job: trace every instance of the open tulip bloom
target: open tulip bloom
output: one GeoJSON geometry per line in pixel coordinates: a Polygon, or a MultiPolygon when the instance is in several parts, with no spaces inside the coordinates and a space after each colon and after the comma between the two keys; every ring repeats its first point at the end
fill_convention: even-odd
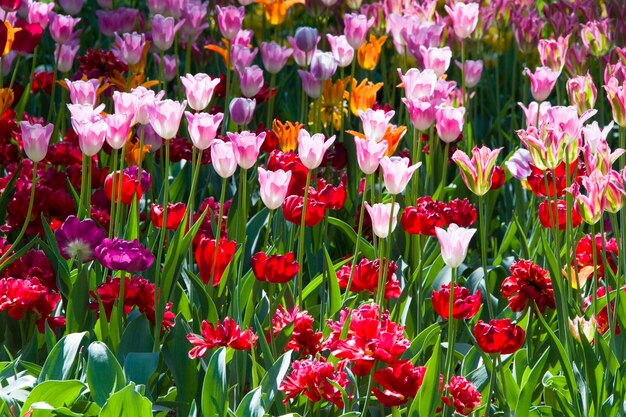
{"type": "Polygon", "coordinates": [[[178,416],[501,416],[626,417],[626,21],[625,1],[329,0],[202,0],[88,1],[0,0],[0,417],[64,415],[150,417],[154,414],[178,416]]]}

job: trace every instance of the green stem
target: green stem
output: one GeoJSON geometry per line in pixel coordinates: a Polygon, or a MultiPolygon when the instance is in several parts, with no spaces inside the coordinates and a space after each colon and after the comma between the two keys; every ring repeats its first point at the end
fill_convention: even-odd
{"type": "Polygon", "coordinates": [[[488,391],[487,390],[486,408],[485,417],[489,417],[491,413],[491,404],[490,400],[493,392],[495,391],[495,387],[497,382],[496,380],[497,364],[497,357],[494,353],[491,357],[492,359],[492,363],[491,372],[488,391]]]}
{"type": "Polygon", "coordinates": [[[223,212],[223,208],[224,204],[227,185],[227,179],[223,177],[222,182],[219,208],[218,212],[217,229],[214,234],[215,236],[215,252],[213,261],[211,274],[209,282],[212,285],[214,279],[216,263],[217,263],[218,249],[221,237],[221,231],[223,212]]]}
{"type": "Polygon", "coordinates": [[[484,279],[485,287],[484,286],[486,303],[488,308],[489,318],[495,318],[490,292],[489,277],[489,272],[487,262],[487,254],[488,250],[487,243],[487,236],[488,228],[486,216],[486,203],[483,196],[478,196],[479,204],[478,210],[479,212],[480,230],[479,228],[481,244],[481,263],[484,275],[484,279]]]}
{"type": "Polygon", "coordinates": [[[299,237],[298,244],[298,261],[299,269],[297,278],[299,306],[302,307],[303,305],[302,293],[303,291],[303,261],[304,249],[305,227],[306,209],[308,200],[309,190],[310,182],[311,184],[312,171],[308,170],[305,188],[304,192],[302,212],[299,237]]]}
{"type": "MultiPolygon", "coordinates": [[[[166,140],[164,145],[165,149],[163,179],[163,225],[167,225],[167,221],[169,194],[169,179],[170,145],[169,140],[166,140]]],[[[155,280],[156,288],[161,289],[162,285],[161,280],[162,276],[161,271],[161,261],[167,228],[162,227],[159,236],[159,242],[157,250],[157,256],[155,260],[156,265],[155,274],[155,280]]],[[[155,325],[155,342],[154,346],[157,350],[160,345],[160,331],[162,324],[157,322],[155,325]]],[[[158,313],[156,317],[163,317],[163,312],[160,311],[161,308],[160,297],[155,297],[155,308],[158,313]]]]}
{"type": "Polygon", "coordinates": [[[367,191],[367,187],[370,179],[372,176],[371,174],[366,176],[365,181],[366,179],[365,185],[363,191],[359,219],[357,235],[352,263],[351,267],[348,281],[346,289],[344,293],[342,301],[342,305],[345,304],[348,294],[350,290],[354,275],[354,272],[359,254],[360,246],[360,242],[362,234],[365,206],[367,191]]]}
{"type": "Polygon", "coordinates": [[[269,210],[268,218],[265,236],[263,245],[261,250],[265,251],[268,247],[270,234],[271,234],[272,226],[272,221],[274,210],[269,210]]]}
{"type": "Polygon", "coordinates": [[[112,165],[110,166],[112,175],[112,182],[111,199],[110,210],[109,233],[109,238],[113,237],[114,224],[116,195],[116,183],[118,175],[116,171],[118,162],[118,150],[113,148],[112,153],[112,165]]]}

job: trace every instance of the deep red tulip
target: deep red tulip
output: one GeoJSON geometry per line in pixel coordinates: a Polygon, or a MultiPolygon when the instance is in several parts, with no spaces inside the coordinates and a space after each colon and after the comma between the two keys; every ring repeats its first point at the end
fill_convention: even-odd
{"type": "MultiPolygon", "coordinates": [[[[551,171],[543,171],[531,164],[531,173],[526,179],[533,192],[540,197],[545,197],[547,196],[554,197],[556,192],[556,197],[563,197],[567,186],[566,170],[564,161],[555,170],[555,175],[553,175],[551,171]],[[546,180],[544,180],[544,176],[546,177],[548,185],[546,190],[546,180]]],[[[575,162],[570,165],[570,177],[574,182],[574,174],[579,162],[575,162]]]]}
{"type": "MultiPolygon", "coordinates": [[[[453,319],[470,319],[476,315],[482,304],[480,290],[472,295],[468,289],[464,287],[460,287],[454,284],[453,319]]],[[[449,319],[450,291],[450,284],[444,284],[439,291],[433,291],[432,296],[432,304],[435,311],[438,315],[445,319],[449,319]]]]}
{"type": "Polygon", "coordinates": [[[35,73],[33,77],[33,81],[31,87],[31,93],[35,94],[39,92],[44,92],[49,95],[51,94],[53,81],[53,73],[51,72],[40,71],[35,73]]]}
{"type": "MultiPolygon", "coordinates": [[[[350,291],[356,293],[365,291],[376,295],[378,287],[378,280],[380,268],[380,259],[376,259],[372,261],[364,258],[355,267],[350,287],[350,291]]],[[[398,268],[394,262],[390,261],[387,265],[387,273],[385,279],[385,299],[398,298],[402,292],[395,274],[398,268]]],[[[351,269],[351,265],[345,265],[337,271],[337,276],[340,288],[347,289],[351,269]]]]}
{"type": "MultiPolygon", "coordinates": [[[[301,223],[303,204],[304,197],[296,195],[291,195],[286,198],[282,208],[285,219],[299,226],[301,223]]],[[[308,228],[314,226],[321,222],[324,216],[326,205],[322,202],[313,198],[308,198],[305,216],[305,224],[308,228]]]]}
{"type": "Polygon", "coordinates": [[[602,235],[598,233],[595,237],[596,253],[596,265],[594,265],[593,258],[592,236],[587,233],[578,243],[575,250],[576,261],[579,269],[589,266],[593,268],[597,268],[597,275],[600,279],[604,278],[605,274],[604,264],[602,254],[603,240],[605,240],[604,245],[606,247],[607,255],[607,262],[609,266],[614,273],[617,272],[617,265],[616,260],[618,259],[619,251],[615,238],[603,239],[602,235]]]}
{"type": "Polygon", "coordinates": [[[474,411],[476,407],[480,406],[482,396],[473,384],[463,377],[461,376],[452,376],[448,385],[447,386],[449,394],[449,397],[442,397],[442,401],[449,406],[453,406],[456,412],[463,415],[468,415],[474,411]]]}
{"type": "Polygon", "coordinates": [[[510,319],[492,319],[488,324],[480,320],[475,326],[473,332],[474,336],[479,347],[486,353],[511,354],[518,350],[523,344],[525,337],[525,331],[519,326],[512,323],[510,319]]]}
{"type": "Polygon", "coordinates": [[[405,231],[410,234],[417,234],[429,236],[435,236],[435,227],[444,227],[443,209],[447,206],[445,203],[433,200],[431,196],[424,196],[417,199],[415,206],[407,206],[401,217],[401,223],[405,231]]]}
{"type": "MultiPolygon", "coordinates": [[[[608,310],[606,305],[597,313],[596,320],[596,324],[598,332],[603,335],[610,330],[610,327],[608,319],[608,310]]],[[[594,296],[590,295],[584,299],[583,304],[583,312],[587,312],[587,309],[591,307],[593,301],[593,297],[594,296]]],[[[596,293],[596,297],[597,301],[605,299],[606,295],[606,287],[599,287],[596,293]]],[[[615,312],[615,301],[611,301],[610,305],[611,309],[611,316],[613,319],[615,312]]],[[[621,334],[621,329],[618,322],[617,324],[616,322],[615,335],[621,334]]],[[[626,287],[622,287],[625,291],[626,291],[626,287]]],[[[609,286],[609,292],[611,289],[609,286]]]]}
{"type": "Polygon", "coordinates": [[[252,257],[250,261],[251,267],[255,276],[259,281],[283,284],[288,282],[295,278],[299,270],[299,266],[295,259],[294,253],[290,252],[284,255],[267,255],[263,252],[257,252],[252,257]]]}
{"type": "MultiPolygon", "coordinates": [[[[555,202],[551,200],[544,200],[539,204],[538,211],[538,216],[543,227],[546,228],[552,228],[554,223],[558,220],[558,230],[565,230],[567,226],[567,209],[565,200],[556,200],[556,211],[555,208],[555,202]]],[[[572,222],[572,227],[577,227],[582,223],[582,219],[579,214],[578,207],[575,203],[571,210],[572,222]]]]}
{"type": "Polygon", "coordinates": [[[346,373],[344,372],[345,362],[340,362],[336,367],[331,363],[327,362],[323,356],[318,359],[311,359],[296,361],[292,364],[292,372],[284,379],[279,388],[285,395],[284,403],[303,395],[309,400],[313,402],[318,402],[324,400],[332,403],[339,408],[343,408],[343,396],[341,390],[331,383],[331,381],[343,388],[347,387],[349,382],[346,373]]]}
{"type": "Polygon", "coordinates": [[[344,205],[347,197],[346,188],[344,180],[337,186],[327,183],[323,178],[318,178],[318,182],[317,189],[314,194],[316,199],[324,203],[327,209],[334,210],[340,210],[344,205]]]}
{"type": "MultiPolygon", "coordinates": [[[[168,202],[168,207],[166,225],[166,230],[176,230],[182,222],[186,209],[186,204],[181,202],[173,204],[168,202]]],[[[152,204],[150,214],[151,221],[154,227],[161,229],[163,226],[163,206],[160,205],[152,204]]]]}
{"type": "Polygon", "coordinates": [[[14,27],[22,29],[15,33],[15,38],[13,43],[12,50],[18,53],[27,54],[31,54],[40,42],[43,34],[43,29],[38,23],[30,23],[30,24],[23,19],[18,19],[14,27]]]}
{"type": "Polygon", "coordinates": [[[496,165],[493,172],[492,179],[492,183],[490,189],[491,190],[496,190],[500,188],[504,185],[505,179],[505,173],[504,169],[500,166],[496,165]]]}
{"type": "Polygon", "coordinates": [[[521,312],[528,306],[531,301],[534,301],[541,312],[547,307],[554,309],[555,305],[554,294],[549,272],[529,260],[519,260],[511,265],[510,270],[511,275],[503,281],[501,289],[503,297],[508,299],[508,304],[512,311],[521,312]]]}
{"type": "Polygon", "coordinates": [[[120,173],[118,172],[115,179],[115,195],[113,196],[113,174],[107,175],[104,184],[104,190],[106,195],[109,200],[113,200],[113,197],[118,203],[118,195],[120,195],[120,183],[121,185],[121,201],[123,204],[130,205],[136,192],[138,200],[142,195],[142,188],[138,181],[125,172],[120,173]]]}
{"type": "Polygon", "coordinates": [[[471,226],[475,223],[477,216],[477,210],[475,206],[470,203],[468,199],[454,199],[447,203],[442,210],[442,215],[444,219],[444,225],[448,226],[453,223],[459,225],[457,226],[467,228],[471,226]]]}
{"type": "MultiPolygon", "coordinates": [[[[274,338],[284,329],[293,322],[293,326],[290,338],[284,349],[286,351],[292,349],[304,355],[310,355],[315,356],[321,347],[320,343],[323,336],[321,332],[315,332],[313,328],[314,318],[305,311],[300,311],[296,305],[291,311],[288,311],[280,304],[272,320],[272,329],[274,338]]],[[[269,332],[266,340],[271,341],[269,332]]]]}
{"type": "Polygon", "coordinates": [[[236,241],[229,241],[223,236],[217,246],[217,255],[216,252],[216,243],[215,239],[205,238],[201,239],[196,249],[195,256],[199,271],[201,280],[207,285],[213,273],[212,286],[218,286],[225,270],[228,265],[232,260],[236,250],[236,241]]]}
{"type": "Polygon", "coordinates": [[[400,361],[386,368],[375,371],[374,376],[374,380],[384,389],[382,390],[376,387],[372,388],[372,392],[380,403],[388,407],[398,406],[406,403],[409,399],[414,398],[422,384],[426,370],[425,366],[415,366],[409,361],[400,361]]]}
{"type": "Polygon", "coordinates": [[[10,12],[17,11],[20,6],[21,2],[21,0],[0,0],[0,8],[1,8],[6,12],[10,12]]]}
{"type": "Polygon", "coordinates": [[[249,350],[255,345],[258,338],[250,329],[242,331],[238,324],[231,318],[226,317],[222,323],[218,320],[217,324],[209,323],[203,319],[201,327],[201,335],[191,334],[187,334],[187,339],[194,347],[188,352],[189,359],[202,358],[206,355],[207,351],[216,347],[229,347],[238,350],[249,350]]]}

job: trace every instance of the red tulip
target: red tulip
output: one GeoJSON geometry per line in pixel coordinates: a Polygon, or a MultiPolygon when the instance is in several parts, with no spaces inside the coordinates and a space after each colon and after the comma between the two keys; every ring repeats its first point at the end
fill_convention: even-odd
{"type": "MultiPolygon", "coordinates": [[[[115,179],[115,201],[118,202],[118,195],[120,195],[120,182],[121,184],[121,202],[127,205],[131,204],[135,193],[137,194],[137,199],[140,199],[142,195],[142,189],[138,181],[125,172],[120,173],[118,172],[115,179]]],[[[113,174],[108,174],[104,183],[104,188],[105,194],[109,200],[113,200],[113,174]]]]}
{"type": "MultiPolygon", "coordinates": [[[[475,316],[482,304],[480,291],[478,291],[472,295],[468,289],[464,287],[460,287],[454,284],[453,305],[453,319],[469,319],[475,316]]],[[[450,284],[444,284],[439,291],[433,291],[432,296],[432,301],[433,307],[436,313],[445,319],[449,319],[450,289],[450,284]]]]}
{"type": "Polygon", "coordinates": [[[299,266],[295,259],[294,253],[290,252],[284,255],[272,255],[268,256],[263,252],[258,252],[253,255],[250,262],[254,275],[259,281],[284,284],[292,280],[297,274],[299,270],[299,266]]]}
{"type": "MultiPolygon", "coordinates": [[[[546,228],[552,228],[554,223],[558,220],[558,230],[565,230],[567,226],[567,215],[566,200],[556,200],[556,211],[555,208],[555,202],[551,200],[545,200],[538,206],[538,216],[543,227],[546,228]]],[[[572,221],[572,227],[577,227],[582,223],[582,219],[578,211],[578,206],[574,204],[571,211],[572,221]]]]}
{"type": "Polygon", "coordinates": [[[601,234],[597,234],[594,239],[596,247],[596,265],[594,265],[593,258],[592,236],[588,234],[578,241],[575,251],[576,260],[579,270],[587,266],[591,266],[593,269],[597,268],[597,274],[598,278],[603,278],[605,274],[604,265],[602,254],[603,240],[607,253],[607,262],[612,271],[615,273],[617,272],[617,265],[616,260],[618,259],[619,251],[617,243],[615,238],[604,239],[601,234]]]}
{"type": "MultiPolygon", "coordinates": [[[[355,267],[350,288],[350,292],[358,293],[364,291],[375,294],[378,290],[378,279],[380,268],[380,259],[376,259],[372,261],[364,258],[355,267]]],[[[402,292],[395,274],[398,268],[394,262],[390,261],[387,265],[387,273],[385,279],[385,299],[398,298],[402,292]]],[[[340,288],[345,289],[347,288],[351,270],[351,265],[345,265],[337,271],[337,276],[340,288]]]]}
{"type": "Polygon", "coordinates": [[[453,199],[442,208],[442,215],[444,219],[444,224],[448,226],[453,223],[459,225],[457,226],[467,228],[471,226],[475,223],[477,216],[477,211],[475,206],[470,203],[468,199],[453,199]]]}
{"type": "Polygon", "coordinates": [[[285,395],[284,403],[286,403],[291,399],[299,398],[303,394],[310,402],[317,402],[324,400],[332,403],[339,408],[343,408],[343,400],[342,391],[335,386],[331,381],[343,388],[347,387],[349,382],[346,373],[344,372],[345,362],[340,362],[336,367],[331,363],[327,362],[323,356],[318,359],[311,359],[296,361],[293,363],[291,373],[284,379],[279,388],[285,395]]]}
{"type": "Polygon", "coordinates": [[[405,231],[410,234],[417,234],[429,236],[435,236],[435,227],[444,227],[444,219],[442,215],[444,207],[446,207],[445,203],[433,200],[430,196],[425,196],[417,199],[415,206],[408,206],[404,211],[401,218],[401,223],[405,231]]]}
{"type": "Polygon", "coordinates": [[[258,338],[250,329],[242,332],[240,327],[232,318],[225,317],[223,324],[218,320],[217,324],[209,323],[204,320],[202,322],[201,335],[188,334],[187,338],[194,347],[190,350],[188,355],[190,359],[201,358],[205,356],[207,351],[216,347],[223,347],[227,346],[236,350],[249,350],[255,345],[258,338]]]}
{"type": "Polygon", "coordinates": [[[486,353],[510,354],[516,352],[523,344],[525,336],[525,331],[519,326],[512,323],[510,319],[492,319],[488,324],[481,320],[475,325],[473,333],[479,347],[486,353]]]}
{"type": "Polygon", "coordinates": [[[491,190],[496,190],[502,187],[505,181],[505,173],[504,169],[500,166],[496,165],[493,172],[492,179],[492,183],[490,189],[491,190]]]}
{"type": "Polygon", "coordinates": [[[317,189],[314,194],[316,199],[324,203],[327,209],[334,210],[340,210],[344,206],[347,196],[345,184],[343,180],[338,186],[334,186],[331,184],[326,183],[324,179],[318,177],[318,182],[317,189]]]}
{"type": "Polygon", "coordinates": [[[386,368],[375,371],[374,376],[374,380],[385,390],[381,390],[376,387],[372,388],[372,392],[380,403],[388,407],[398,406],[406,403],[411,398],[415,397],[422,384],[426,370],[425,366],[415,366],[409,361],[400,361],[386,368]]]}
{"type": "MultiPolygon", "coordinates": [[[[185,214],[186,208],[186,204],[180,202],[173,204],[168,202],[168,207],[166,225],[166,230],[176,230],[179,226],[185,214]]],[[[152,204],[150,212],[151,221],[154,227],[161,229],[163,226],[163,206],[154,204],[152,204]]]]}
{"type": "Polygon", "coordinates": [[[473,384],[463,377],[461,376],[452,376],[448,385],[447,386],[449,394],[449,397],[442,397],[442,401],[449,406],[453,405],[456,412],[463,415],[468,415],[474,411],[476,407],[480,406],[482,396],[473,384]]]}
{"type": "Polygon", "coordinates": [[[531,301],[534,301],[542,313],[546,307],[555,308],[555,302],[551,279],[548,272],[529,260],[519,260],[511,265],[510,270],[511,275],[503,281],[501,289],[502,291],[502,296],[508,299],[508,304],[512,311],[521,312],[528,306],[531,301]]]}
{"type": "Polygon", "coordinates": [[[213,274],[212,286],[218,286],[226,268],[232,259],[236,250],[236,241],[229,241],[223,236],[217,246],[217,255],[216,252],[216,243],[215,239],[205,238],[201,239],[196,249],[195,256],[196,262],[198,266],[200,277],[205,284],[208,284],[212,274],[213,274]]]}
{"type": "Polygon", "coordinates": [[[16,29],[20,28],[22,29],[16,32],[12,48],[12,51],[24,54],[31,54],[40,42],[43,34],[43,29],[38,23],[28,23],[23,19],[18,19],[15,25],[16,29]]]}
{"type": "MultiPolygon", "coordinates": [[[[272,330],[275,338],[284,328],[293,323],[293,327],[290,338],[284,349],[285,351],[292,349],[304,355],[310,355],[315,356],[320,349],[320,344],[322,337],[322,333],[313,331],[314,318],[305,311],[300,311],[296,305],[291,311],[288,311],[280,304],[272,320],[272,330]]],[[[270,341],[270,334],[268,331],[267,340],[270,341]]]]}
{"type": "MultiPolygon", "coordinates": [[[[296,195],[291,195],[286,198],[282,208],[285,219],[297,225],[300,225],[302,216],[303,202],[304,198],[296,195]]],[[[314,226],[321,222],[324,216],[326,205],[322,202],[313,198],[308,198],[305,216],[305,224],[308,228],[314,226]]]]}

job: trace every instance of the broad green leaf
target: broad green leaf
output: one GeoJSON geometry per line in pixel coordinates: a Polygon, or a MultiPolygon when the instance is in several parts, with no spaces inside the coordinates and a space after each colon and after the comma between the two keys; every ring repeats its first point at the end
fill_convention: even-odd
{"type": "Polygon", "coordinates": [[[263,405],[266,410],[269,410],[273,402],[278,389],[289,369],[291,362],[293,351],[290,350],[282,355],[272,366],[267,372],[263,378],[261,384],[263,395],[263,405]]]}
{"type": "Polygon", "coordinates": [[[75,333],[66,335],[56,344],[48,356],[43,366],[38,379],[39,383],[49,380],[63,380],[68,379],[74,368],[74,363],[80,347],[87,332],[75,333]]]}
{"type": "Polygon", "coordinates": [[[68,380],[64,381],[56,380],[49,380],[41,383],[35,387],[27,398],[22,408],[21,417],[23,417],[30,409],[33,404],[38,403],[45,403],[53,407],[71,406],[79,396],[87,387],[81,382],[77,380],[68,380]]]}
{"type": "Polygon", "coordinates": [[[263,417],[265,413],[265,409],[263,405],[262,396],[262,390],[260,386],[252,390],[247,393],[241,401],[236,411],[236,417],[263,417]]]}
{"type": "Polygon", "coordinates": [[[89,268],[80,265],[76,278],[70,291],[70,296],[68,300],[67,313],[67,328],[68,332],[73,333],[86,329],[89,311],[88,307],[89,301],[89,268]]]}
{"type": "Polygon", "coordinates": [[[545,372],[545,367],[549,354],[549,347],[534,365],[527,379],[522,386],[515,410],[516,410],[516,417],[525,417],[529,416],[531,401],[532,403],[532,396],[542,379],[545,372]]]}
{"type": "Polygon", "coordinates": [[[341,308],[342,304],[341,299],[341,292],[339,287],[338,280],[335,267],[325,247],[324,248],[324,253],[326,261],[327,272],[329,277],[329,287],[330,309],[328,313],[329,317],[333,317],[341,308]]]}
{"type": "Polygon", "coordinates": [[[226,416],[228,408],[226,370],[226,348],[222,347],[213,353],[207,367],[202,389],[201,408],[202,415],[206,417],[222,417],[226,416]]]}
{"type": "Polygon", "coordinates": [[[100,413],[99,417],[152,417],[152,404],[147,398],[140,394],[135,389],[135,384],[132,383],[110,396],[100,413]]]}
{"type": "Polygon", "coordinates": [[[440,379],[440,373],[439,369],[441,352],[440,341],[440,336],[434,346],[433,354],[426,365],[426,373],[424,377],[423,383],[408,413],[408,417],[429,417],[434,415],[437,404],[440,400],[438,395],[440,379]]]}
{"type": "MultiPolygon", "coordinates": [[[[350,225],[339,219],[334,217],[329,217],[328,220],[329,224],[337,227],[346,234],[347,237],[355,244],[357,239],[357,234],[350,225]]],[[[359,250],[363,255],[365,257],[369,259],[375,259],[375,252],[373,246],[367,241],[362,236],[359,245],[359,250]]]]}
{"type": "Polygon", "coordinates": [[[119,363],[113,354],[103,342],[94,342],[89,345],[88,352],[88,360],[87,364],[86,377],[89,388],[93,398],[98,405],[102,407],[106,402],[111,394],[120,389],[126,385],[124,374],[119,363]]]}
{"type": "Polygon", "coordinates": [[[157,369],[159,360],[159,352],[132,352],[127,355],[123,366],[124,373],[128,380],[138,384],[148,385],[150,377],[154,374],[157,369]]]}

